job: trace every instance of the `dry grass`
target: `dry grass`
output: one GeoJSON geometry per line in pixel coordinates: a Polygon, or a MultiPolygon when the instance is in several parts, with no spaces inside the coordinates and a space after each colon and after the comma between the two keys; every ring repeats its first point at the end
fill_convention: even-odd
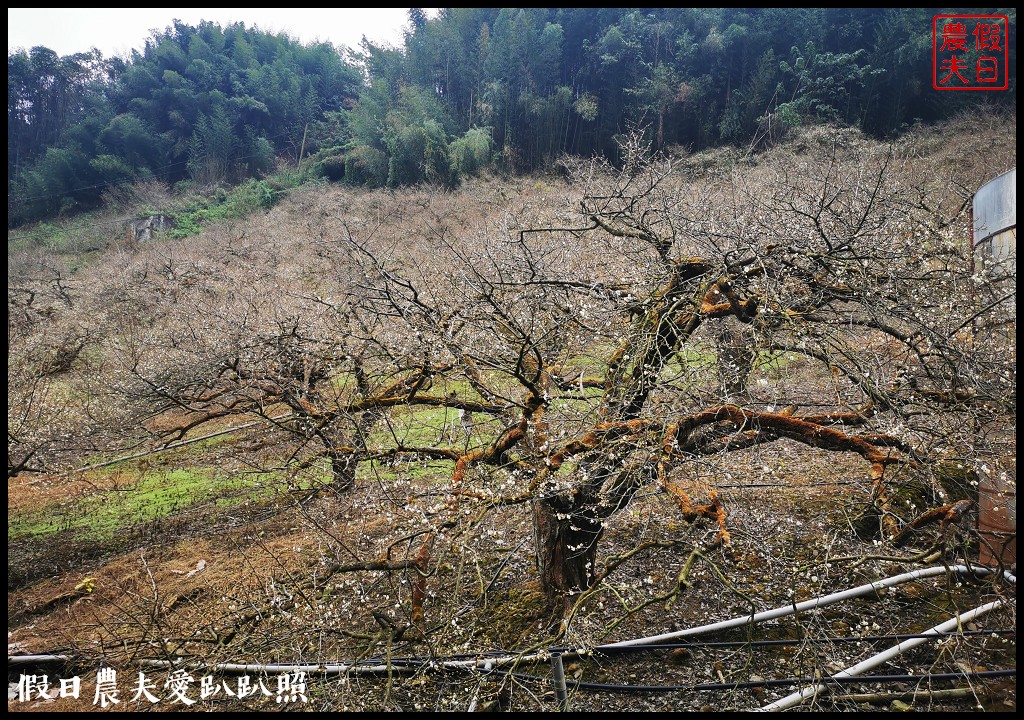
{"type": "MultiPolygon", "coordinates": [[[[970,527],[927,528],[906,548],[890,548],[857,525],[872,492],[864,462],[856,455],[798,448],[785,441],[680,465],[670,479],[701,503],[718,491],[727,511],[732,547],[712,547],[713,525],[684,523],[669,496],[652,484],[609,521],[601,545],[598,572],[620,563],[565,616],[552,615],[537,581],[530,505],[493,505],[468,499],[449,504],[450,463],[364,468],[352,493],[316,492],[315,468],[297,473],[281,470],[302,444],[283,433],[263,432],[126,462],[93,474],[21,474],[9,480],[9,514],[40,512],[77,498],[130,488],[152,466],[168,472],[213,463],[229,478],[276,473],[253,497],[203,498],[103,539],[68,532],[9,540],[9,653],[67,653],[77,659],[68,672],[83,677],[82,700],[8,704],[13,711],[90,711],[98,666],[114,666],[122,677],[120,710],[149,709],[149,703],[129,700],[141,659],[187,658],[189,663],[360,662],[385,666],[383,672],[309,678],[307,710],[553,710],[549,664],[524,659],[512,675],[430,669],[418,661],[528,653],[557,646],[580,648],[702,625],[792,603],[919,567],[924,561],[958,563],[977,556],[970,527]],[[424,568],[412,567],[430,531],[424,620],[414,623],[413,590],[424,568]]],[[[238,330],[238,317],[285,318],[312,298],[328,301],[338,278],[338,240],[349,235],[395,260],[409,277],[426,281],[439,305],[456,288],[459,272],[440,250],[464,241],[470,263],[486,237],[516,237],[515,228],[570,224],[579,190],[556,178],[505,180],[484,177],[446,194],[423,189],[369,192],[339,187],[300,187],[266,214],[211,226],[202,236],[113,252],[76,273],[74,321],[94,330],[147,319],[155,337],[153,347],[133,348],[141,366],[169,354],[193,360],[175,341],[189,332],[217,338],[238,330]]],[[[693,686],[833,674],[896,642],[893,638],[847,642],[842,639],[914,633],[997,598],[1013,601],[1013,588],[998,581],[940,577],[823,609],[705,638],[735,645],[566,658],[569,680],[616,685],[686,686],[677,691],[620,693],[598,688],[572,690],[570,708],[580,711],[754,710],[791,691],[783,687],[694,690],[693,686]],[[790,644],[761,647],[761,640],[787,640],[790,644]]],[[[965,628],[972,633],[921,647],[878,671],[911,675],[1015,668],[1015,611],[996,612],[965,628]]],[[[970,678],[952,684],[968,690],[963,698],[923,694],[908,702],[923,711],[1013,710],[1016,698],[1014,678],[970,678]]],[[[817,711],[885,710],[891,701],[833,697],[854,692],[905,693],[952,685],[903,680],[837,691],[810,706],[817,711]]],[[[754,376],[792,396],[809,397],[831,379],[797,360],[764,367],[754,376]]],[[[994,159],[1016,142],[1005,120],[991,119],[989,146],[956,157],[967,184],[997,168],[994,159]]],[[[73,469],[98,448],[78,441],[74,424],[56,430],[48,459],[73,469]]],[[[715,166],[717,179],[702,189],[680,185],[680,194],[706,192],[706,202],[729,195],[728,170],[711,155],[684,161],[694,174],[715,166]]],[[[949,153],[948,138],[977,137],[959,124],[938,141],[928,134],[905,139],[921,156],[949,153]]],[[[191,710],[281,709],[273,697],[231,701],[221,695],[191,710]]],[[[97,380],[119,379],[98,345],[74,368],[97,380]]],[[[49,283],[39,258],[15,257],[9,274],[49,283]]],[[[596,245],[551,254],[552,261],[600,266],[596,245]]],[[[167,431],[180,418],[171,413],[146,417],[122,432],[167,431]]],[[[62,313],[60,300],[50,296],[42,307],[24,308],[27,324],[62,313]]],[[[602,268],[612,278],[638,272],[624,252],[619,265],[602,268]]],[[[472,482],[489,489],[504,478],[475,467],[472,482]]],[[[238,417],[191,431],[189,438],[233,426],[238,417]]],[[[92,386],[64,378],[75,403],[92,386]]],[[[165,673],[146,670],[162,692],[165,673]]],[[[203,675],[209,671],[188,664],[197,681],[203,675]]],[[[333,338],[327,322],[314,328],[333,338]]]]}

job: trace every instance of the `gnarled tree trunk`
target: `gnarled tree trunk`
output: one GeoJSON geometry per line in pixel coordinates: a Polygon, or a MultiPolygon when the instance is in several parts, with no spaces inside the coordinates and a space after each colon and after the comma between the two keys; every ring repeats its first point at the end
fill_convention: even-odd
{"type": "Polygon", "coordinates": [[[541,582],[548,597],[554,602],[565,601],[572,594],[588,588],[595,578],[598,541],[603,533],[603,524],[600,519],[578,513],[561,511],[553,502],[542,498],[534,502],[534,525],[536,536],[537,559],[541,582]]]}
{"type": "Polygon", "coordinates": [[[350,454],[343,455],[335,455],[331,457],[332,482],[332,489],[338,492],[347,491],[353,489],[355,485],[355,478],[358,461],[354,455],[350,454]]]}

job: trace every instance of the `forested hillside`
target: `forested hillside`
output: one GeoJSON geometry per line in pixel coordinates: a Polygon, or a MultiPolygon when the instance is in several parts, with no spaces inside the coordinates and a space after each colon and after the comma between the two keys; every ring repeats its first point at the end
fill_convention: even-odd
{"type": "MultiPolygon", "coordinates": [[[[616,163],[621,136],[639,130],[655,151],[677,144],[691,151],[726,143],[757,148],[776,141],[795,126],[828,121],[851,125],[879,137],[896,135],[915,122],[947,118],[973,105],[1015,105],[1015,77],[1007,91],[938,93],[932,89],[932,9],[542,8],[446,8],[430,19],[420,8],[410,10],[404,47],[307,45],[242,24],[225,27],[205,22],[196,27],[177,22],[147,39],[145,49],[128,57],[103,58],[98,52],[61,56],[42,46],[9,52],[9,226],[98,207],[107,191],[145,179],[189,189],[263,176],[281,160],[295,163],[310,155],[305,173],[372,187],[429,183],[450,186],[486,167],[515,174],[548,167],[563,154],[602,155],[616,163]]],[[[1007,45],[1010,69],[1015,67],[1015,10],[1002,9],[1010,19],[1007,45]]]]}

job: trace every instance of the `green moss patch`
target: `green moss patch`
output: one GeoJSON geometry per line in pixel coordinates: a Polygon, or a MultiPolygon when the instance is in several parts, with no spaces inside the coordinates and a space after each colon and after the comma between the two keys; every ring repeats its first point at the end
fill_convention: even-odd
{"type": "Polygon", "coordinates": [[[189,468],[185,469],[156,469],[144,471],[137,482],[128,487],[106,490],[52,503],[40,508],[9,516],[8,539],[41,538],[64,531],[72,531],[76,537],[83,539],[108,539],[123,529],[173,514],[199,503],[213,501],[217,504],[234,505],[249,499],[267,496],[275,491],[277,477],[266,473],[229,475],[213,468],[189,468]]]}

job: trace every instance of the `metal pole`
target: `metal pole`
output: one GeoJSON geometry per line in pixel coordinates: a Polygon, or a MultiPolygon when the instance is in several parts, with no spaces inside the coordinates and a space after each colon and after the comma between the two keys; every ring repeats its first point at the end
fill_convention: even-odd
{"type": "Polygon", "coordinates": [[[552,651],[551,656],[551,661],[553,672],[553,679],[558,711],[567,711],[568,707],[568,700],[566,683],[561,652],[556,651],[552,651]]]}

